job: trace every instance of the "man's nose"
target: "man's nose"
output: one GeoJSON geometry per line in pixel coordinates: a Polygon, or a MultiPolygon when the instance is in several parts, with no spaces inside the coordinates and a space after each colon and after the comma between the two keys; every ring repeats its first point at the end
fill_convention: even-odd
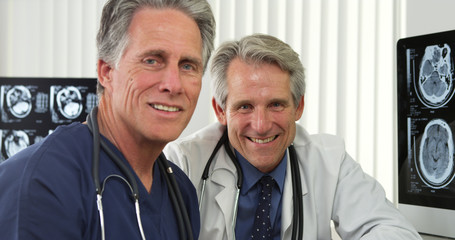
{"type": "Polygon", "coordinates": [[[253,124],[252,122],[253,127],[259,134],[266,133],[271,128],[272,124],[272,122],[270,118],[270,114],[268,113],[266,109],[261,108],[257,108],[254,113],[253,116],[253,124]]]}
{"type": "Polygon", "coordinates": [[[180,73],[180,68],[177,66],[168,66],[164,71],[163,78],[161,81],[160,87],[160,91],[164,92],[168,92],[172,95],[174,95],[182,93],[183,91],[182,81],[180,73]]]}

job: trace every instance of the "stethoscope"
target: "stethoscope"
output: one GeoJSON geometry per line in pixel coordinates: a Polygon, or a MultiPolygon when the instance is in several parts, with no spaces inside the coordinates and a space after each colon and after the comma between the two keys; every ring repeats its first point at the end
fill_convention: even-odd
{"type": "MultiPolygon", "coordinates": [[[[133,174],[123,162],[100,137],[99,129],[97,121],[97,107],[95,107],[87,117],[87,124],[89,129],[93,136],[94,148],[93,152],[92,175],[97,195],[97,205],[99,213],[101,230],[101,236],[103,240],[105,239],[105,235],[104,214],[102,200],[102,195],[106,185],[107,180],[114,178],[119,178],[127,184],[131,191],[134,201],[138,226],[142,239],[145,240],[145,236],[140,215],[139,196],[139,190],[137,182],[133,174]],[[116,174],[112,174],[106,177],[101,186],[99,176],[99,156],[101,147],[120,169],[126,177],[126,178],[116,174]]],[[[169,194],[176,214],[178,225],[180,239],[193,239],[192,229],[187,211],[178,185],[173,174],[172,168],[168,164],[167,160],[163,153],[161,153],[157,161],[160,171],[164,174],[166,182],[169,187],[169,194]]]]}
{"type": "MultiPolygon", "coordinates": [[[[207,180],[209,176],[209,169],[212,162],[219,149],[224,145],[225,150],[235,166],[238,176],[236,185],[237,189],[235,197],[235,201],[232,220],[232,226],[231,226],[234,238],[235,238],[235,230],[240,192],[243,184],[243,174],[237,158],[230,147],[228,137],[227,131],[226,129],[222,136],[219,140],[209,158],[202,175],[202,186],[199,207],[200,212],[203,205],[203,202],[207,180]]],[[[294,146],[291,144],[288,149],[289,149],[291,169],[291,173],[293,193],[293,203],[294,207],[293,216],[292,239],[302,239],[303,235],[303,213],[302,190],[299,167],[298,164],[297,155],[294,146]]]]}

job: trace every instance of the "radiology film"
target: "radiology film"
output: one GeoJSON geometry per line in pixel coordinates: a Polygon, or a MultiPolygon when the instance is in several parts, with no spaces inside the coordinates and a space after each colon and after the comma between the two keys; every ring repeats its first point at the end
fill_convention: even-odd
{"type": "Polygon", "coordinates": [[[455,31],[442,32],[400,39],[397,44],[397,76],[398,156],[398,204],[400,209],[416,227],[419,231],[437,235],[455,237],[455,229],[448,226],[448,222],[455,222],[455,175],[454,152],[455,122],[454,75],[455,31]]]}
{"type": "Polygon", "coordinates": [[[68,124],[75,121],[83,122],[90,111],[97,104],[96,87],[96,78],[0,78],[0,86],[1,96],[0,105],[1,109],[0,136],[1,144],[0,149],[1,151],[0,162],[8,158],[24,148],[39,141],[48,135],[59,125],[68,124]]]}
{"type": "Polygon", "coordinates": [[[449,38],[437,39],[429,37],[425,42],[423,38],[414,44],[411,40],[408,45],[401,49],[403,57],[400,67],[406,70],[399,75],[398,115],[399,143],[399,198],[401,202],[425,206],[455,209],[453,202],[455,198],[455,185],[454,146],[455,102],[453,98],[454,94],[454,63],[455,37],[451,42],[449,38]]]}

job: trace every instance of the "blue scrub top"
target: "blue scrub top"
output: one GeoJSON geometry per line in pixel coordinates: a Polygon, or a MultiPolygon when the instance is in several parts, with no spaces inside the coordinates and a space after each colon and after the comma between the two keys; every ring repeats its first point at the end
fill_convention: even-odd
{"type": "MultiPolygon", "coordinates": [[[[96,203],[96,196],[92,176],[92,157],[93,145],[92,136],[88,130],[87,126],[80,123],[74,123],[66,126],[60,127],[44,140],[18,153],[0,165],[0,232],[3,239],[101,239],[100,221],[96,203]]],[[[176,215],[168,194],[168,187],[156,163],[154,169],[154,179],[151,191],[149,194],[122,155],[111,143],[104,139],[130,169],[138,182],[140,194],[140,208],[143,228],[147,239],[179,239],[176,215]]],[[[127,184],[117,177],[108,179],[103,195],[106,239],[141,239],[131,192],[127,184]]],[[[169,163],[173,169],[175,177],[179,185],[191,221],[194,239],[198,238],[200,223],[196,192],[192,184],[183,172],[175,164],[169,163]]],[[[102,150],[100,156],[100,178],[101,184],[107,176],[113,174],[125,176],[102,150]]]]}

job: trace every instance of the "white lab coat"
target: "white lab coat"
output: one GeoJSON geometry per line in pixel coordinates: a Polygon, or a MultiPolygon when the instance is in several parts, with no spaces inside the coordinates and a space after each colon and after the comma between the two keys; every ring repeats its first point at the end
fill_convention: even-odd
{"type": "MultiPolygon", "coordinates": [[[[360,166],[345,151],[344,142],[335,136],[325,135],[310,135],[298,124],[294,144],[298,157],[303,195],[304,233],[304,239],[311,240],[319,239],[324,240],[331,239],[331,220],[333,220],[338,234],[344,239],[378,239],[383,240],[406,239],[421,239],[413,227],[386,198],[384,190],[377,181],[363,172],[360,166]]],[[[237,174],[234,166],[223,147],[222,147],[211,165],[201,211],[201,226],[200,239],[206,240],[233,239],[232,221],[235,199],[237,174]]],[[[183,169],[196,187],[199,200],[201,200],[202,173],[209,158],[224,129],[220,123],[214,123],[190,136],[171,142],[164,150],[167,157],[183,169]]],[[[291,174],[286,174],[283,194],[281,239],[291,239],[293,210],[291,174]]],[[[290,173],[290,164],[287,163],[287,173],[290,173]]]]}

